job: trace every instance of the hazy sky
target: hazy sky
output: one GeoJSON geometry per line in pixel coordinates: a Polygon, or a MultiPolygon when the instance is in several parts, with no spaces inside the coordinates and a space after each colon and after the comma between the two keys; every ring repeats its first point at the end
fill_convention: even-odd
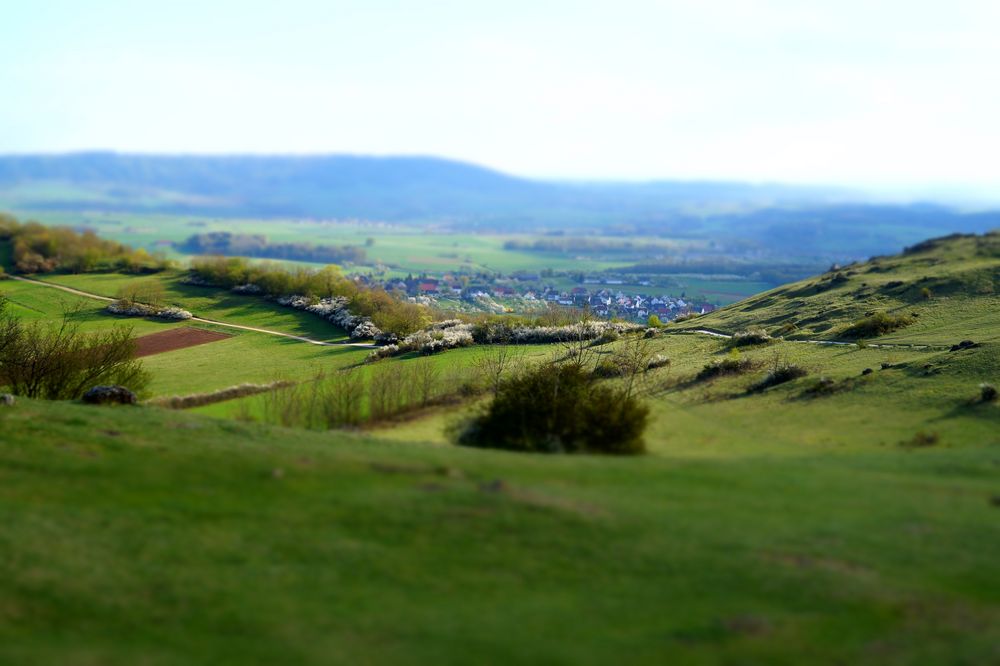
{"type": "Polygon", "coordinates": [[[523,175],[583,178],[720,178],[861,184],[931,183],[997,185],[1000,179],[1000,1],[931,0],[599,1],[333,1],[66,1],[5,2],[0,15],[0,153],[97,149],[154,152],[337,152],[440,155],[464,159],[523,175]]]}

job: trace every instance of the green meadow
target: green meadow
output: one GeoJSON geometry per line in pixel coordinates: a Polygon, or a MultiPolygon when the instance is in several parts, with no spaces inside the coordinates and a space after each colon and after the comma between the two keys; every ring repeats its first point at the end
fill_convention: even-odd
{"type": "MultiPolygon", "coordinates": [[[[368,257],[366,264],[346,267],[347,272],[399,277],[426,272],[439,275],[451,271],[481,272],[510,274],[519,270],[537,274],[543,268],[561,271],[598,273],[605,270],[627,267],[637,262],[566,253],[503,249],[507,241],[531,242],[538,237],[529,234],[477,233],[460,233],[421,226],[350,221],[224,219],[127,213],[28,211],[22,217],[37,219],[45,223],[92,227],[103,237],[149,250],[162,252],[183,263],[192,257],[176,251],[169,243],[182,241],[194,234],[222,231],[264,235],[273,242],[364,246],[368,257]]],[[[639,285],[614,285],[613,289],[629,293],[666,293],[677,296],[684,293],[691,297],[701,296],[710,301],[728,304],[770,288],[773,284],[751,279],[738,280],[725,276],[683,274],[668,276],[669,286],[652,288],[639,285]]],[[[640,247],[648,244],[677,250],[704,245],[703,241],[635,236],[595,236],[586,236],[592,241],[631,242],[640,247]]],[[[569,288],[578,285],[567,280],[553,280],[555,284],[569,288]]],[[[281,264],[315,266],[307,262],[280,261],[281,264]]]]}
{"type": "MultiPolygon", "coordinates": [[[[994,662],[1000,638],[1000,473],[1000,404],[981,400],[981,383],[1000,381],[1000,314],[995,295],[1000,257],[988,237],[951,239],[917,252],[862,264],[780,288],[696,319],[667,326],[645,344],[671,363],[643,373],[637,388],[651,409],[646,455],[632,457],[531,455],[461,448],[449,440],[448,427],[486,404],[487,396],[431,407],[360,430],[289,429],[268,424],[258,395],[181,412],[149,406],[102,408],[21,399],[0,414],[0,663],[408,663],[977,664],[994,662]],[[827,345],[872,310],[908,314],[905,327],[855,344],[827,345]],[[730,334],[758,325],[777,335],[786,323],[784,339],[742,347],[698,329],[730,334]],[[795,365],[805,374],[761,391],[751,391],[774,367],[795,365]],[[726,360],[744,370],[708,378],[703,368],[726,360]]],[[[422,358],[400,356],[361,366],[369,350],[344,346],[324,347],[244,330],[224,340],[144,358],[155,396],[205,392],[244,382],[297,381],[355,366],[363,372],[396,372],[422,362],[447,371],[472,371],[489,348],[471,347],[422,358]]],[[[160,275],[171,302],[222,321],[337,339],[328,323],[257,299],[180,285],[175,274],[160,275]]],[[[67,296],[86,328],[114,324],[97,303],[41,285],[0,281],[18,316],[55,321],[67,296]]],[[[78,289],[111,295],[134,277],[96,274],[45,278],[78,289]]],[[[565,350],[557,344],[523,347],[525,364],[552,364],[565,350]]],[[[596,362],[631,343],[628,338],[588,348],[596,362]]],[[[174,325],[127,319],[144,333],[174,325]]]]}
{"type": "Polygon", "coordinates": [[[921,450],[856,445],[837,452],[793,445],[780,452],[756,453],[734,440],[715,457],[692,456],[659,454],[636,458],[542,457],[379,440],[361,435],[276,429],[142,407],[103,409],[25,401],[0,413],[3,441],[0,451],[0,595],[5,620],[0,626],[0,659],[9,662],[206,664],[285,663],[468,663],[470,655],[494,663],[988,663],[995,653],[1000,603],[997,577],[996,439],[921,450]]]}

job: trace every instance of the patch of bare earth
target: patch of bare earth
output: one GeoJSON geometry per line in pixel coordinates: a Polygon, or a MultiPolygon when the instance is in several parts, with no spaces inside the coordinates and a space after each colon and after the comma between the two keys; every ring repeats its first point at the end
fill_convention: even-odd
{"type": "Polygon", "coordinates": [[[226,334],[199,328],[189,327],[181,327],[143,336],[136,339],[137,357],[143,357],[186,348],[233,337],[226,334]]]}

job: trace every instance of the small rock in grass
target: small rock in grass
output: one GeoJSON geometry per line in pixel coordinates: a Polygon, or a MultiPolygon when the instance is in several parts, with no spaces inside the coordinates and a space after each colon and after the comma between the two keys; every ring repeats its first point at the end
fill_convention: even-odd
{"type": "Polygon", "coordinates": [[[494,493],[503,493],[509,490],[509,487],[507,483],[501,479],[497,479],[490,482],[480,484],[479,488],[481,492],[494,493]]]}
{"type": "Polygon", "coordinates": [[[100,405],[111,404],[127,404],[131,405],[136,404],[137,400],[136,394],[127,388],[122,386],[115,386],[99,385],[93,387],[85,392],[82,397],[83,401],[88,404],[96,404],[100,405]]]}
{"type": "Polygon", "coordinates": [[[14,406],[16,402],[16,399],[14,395],[4,393],[6,394],[0,394],[0,406],[14,406]]]}

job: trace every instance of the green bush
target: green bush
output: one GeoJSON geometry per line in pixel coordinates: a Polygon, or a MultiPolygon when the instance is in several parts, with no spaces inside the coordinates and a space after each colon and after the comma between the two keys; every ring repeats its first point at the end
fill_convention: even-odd
{"type": "Polygon", "coordinates": [[[908,315],[893,315],[883,312],[876,312],[859,320],[843,331],[843,337],[857,339],[878,337],[912,324],[914,319],[908,315]]]}
{"type": "Polygon", "coordinates": [[[940,437],[938,433],[934,432],[929,432],[919,431],[910,440],[902,441],[898,444],[905,448],[922,448],[933,447],[940,443],[940,437]]]}
{"type": "Polygon", "coordinates": [[[760,345],[771,344],[775,339],[762,329],[756,328],[737,332],[730,337],[727,342],[728,346],[733,347],[760,345]]]}
{"type": "Polygon", "coordinates": [[[821,376],[803,391],[800,397],[805,398],[817,398],[832,395],[853,389],[857,384],[854,378],[847,378],[839,381],[827,376],[821,376]]]}
{"type": "Polygon", "coordinates": [[[707,380],[722,376],[743,374],[752,371],[757,367],[757,363],[747,358],[737,357],[729,357],[706,364],[696,377],[697,380],[707,380]]]}
{"type": "Polygon", "coordinates": [[[646,451],[642,436],[648,421],[650,409],[624,389],[601,384],[579,363],[564,363],[556,366],[544,365],[528,370],[501,382],[494,400],[483,413],[467,422],[457,437],[457,443],[464,446],[505,449],[525,452],[635,454],[646,451]]]}
{"type": "Polygon", "coordinates": [[[0,385],[14,394],[27,397],[57,400],[78,399],[89,389],[98,384],[124,386],[136,393],[142,393],[152,378],[135,357],[136,347],[132,328],[116,327],[97,332],[81,332],[78,324],[70,321],[67,314],[60,323],[25,322],[5,312],[5,301],[0,297],[0,385]]]}
{"type": "Polygon", "coordinates": [[[771,387],[779,385],[807,375],[809,373],[803,368],[794,364],[787,363],[779,365],[773,369],[759,381],[754,383],[747,389],[751,393],[763,391],[771,387]]]}

